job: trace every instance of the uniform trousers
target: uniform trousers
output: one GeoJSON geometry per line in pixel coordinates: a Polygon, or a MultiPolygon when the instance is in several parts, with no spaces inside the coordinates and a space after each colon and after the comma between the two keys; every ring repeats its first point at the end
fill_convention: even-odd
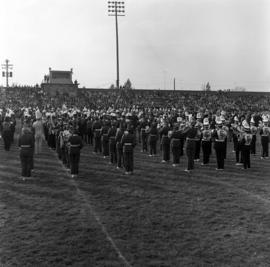
{"type": "Polygon", "coordinates": [[[169,161],[170,159],[170,143],[168,142],[164,142],[162,145],[162,159],[165,161],[169,161]]]}
{"type": "Polygon", "coordinates": [[[211,153],[211,141],[203,140],[202,139],[202,143],[203,159],[203,164],[208,164],[209,162],[210,157],[211,153]]]}
{"type": "Polygon", "coordinates": [[[190,170],[194,169],[194,164],[195,148],[195,141],[191,140],[187,140],[186,150],[186,154],[188,158],[188,165],[187,169],[190,170]]]}
{"type": "Polygon", "coordinates": [[[217,163],[217,168],[220,169],[224,169],[224,161],[225,157],[226,147],[225,141],[220,141],[222,142],[215,142],[215,147],[217,163]]]}
{"type": "Polygon", "coordinates": [[[53,134],[49,134],[48,137],[48,146],[53,149],[55,149],[56,148],[56,144],[55,135],[53,134]]]}
{"type": "Polygon", "coordinates": [[[226,137],[224,142],[225,144],[225,150],[224,155],[224,159],[226,159],[227,155],[227,137],[226,137]]]}
{"type": "Polygon", "coordinates": [[[79,165],[80,157],[80,153],[76,152],[76,153],[71,152],[69,156],[70,156],[70,164],[71,174],[77,175],[79,171],[79,165]]]}
{"type": "Polygon", "coordinates": [[[38,154],[42,152],[42,141],[43,137],[41,136],[35,136],[35,154],[38,154]]]}
{"type": "Polygon", "coordinates": [[[254,155],[256,154],[256,142],[257,138],[255,134],[253,135],[252,136],[251,144],[250,147],[251,145],[250,149],[250,153],[254,155]]]}
{"type": "Polygon", "coordinates": [[[241,149],[241,145],[239,141],[237,139],[237,143],[236,141],[234,148],[235,149],[236,163],[239,163],[241,149]]]}
{"type": "Polygon", "coordinates": [[[32,155],[32,148],[21,148],[20,154],[21,166],[22,170],[21,171],[21,175],[24,177],[30,177],[31,175],[31,169],[32,155]]]}
{"type": "Polygon", "coordinates": [[[262,157],[268,157],[269,153],[269,137],[267,136],[261,136],[262,153],[262,157]]]}
{"type": "Polygon", "coordinates": [[[112,163],[116,163],[117,161],[117,155],[116,146],[115,139],[111,139],[110,137],[109,144],[110,162],[112,163]]]}
{"type": "Polygon", "coordinates": [[[141,143],[141,135],[139,127],[137,130],[138,134],[138,142],[141,143]]]}
{"type": "Polygon", "coordinates": [[[184,138],[180,138],[180,156],[183,156],[184,154],[184,147],[185,139],[184,138]]]}
{"type": "Polygon", "coordinates": [[[12,136],[10,135],[12,135],[11,131],[3,131],[2,138],[3,136],[4,145],[4,149],[7,151],[11,150],[10,149],[11,144],[12,140],[12,136]]]}
{"type": "Polygon", "coordinates": [[[64,144],[61,148],[60,146],[61,159],[63,164],[66,165],[67,162],[65,150],[65,146],[64,144]]]}
{"type": "Polygon", "coordinates": [[[106,138],[106,140],[102,140],[103,155],[105,157],[109,156],[109,142],[106,138]]]}
{"type": "Polygon", "coordinates": [[[244,169],[250,168],[250,145],[243,145],[242,148],[243,159],[244,169]]]}
{"type": "Polygon", "coordinates": [[[30,166],[31,164],[31,170],[35,169],[34,168],[34,154],[35,148],[31,148],[31,161],[30,166]]]}
{"type": "Polygon", "coordinates": [[[156,155],[157,151],[157,142],[156,137],[151,137],[150,135],[149,139],[150,155],[156,155]]]}
{"type": "Polygon", "coordinates": [[[235,152],[237,148],[238,140],[237,135],[233,133],[232,138],[233,140],[234,150],[235,152]]]}
{"type": "Polygon", "coordinates": [[[95,137],[94,140],[94,152],[96,152],[97,154],[97,152],[101,153],[102,152],[101,141],[101,137],[95,137]]]}
{"type": "Polygon", "coordinates": [[[200,158],[200,154],[201,140],[197,140],[199,141],[195,141],[195,157],[194,155],[195,160],[201,159],[200,158]]]}
{"type": "Polygon", "coordinates": [[[91,129],[88,129],[87,132],[87,136],[86,143],[92,145],[93,145],[93,134],[91,129]]]}
{"type": "Polygon", "coordinates": [[[176,147],[172,147],[172,154],[173,160],[173,164],[179,164],[180,162],[180,147],[178,146],[176,147]]]}
{"type": "Polygon", "coordinates": [[[67,168],[70,168],[70,158],[69,149],[67,145],[65,143],[64,148],[64,150],[66,163],[65,163],[67,168]]]}
{"type": "Polygon", "coordinates": [[[117,156],[117,166],[118,168],[122,168],[123,154],[123,149],[120,142],[117,142],[116,146],[117,156]]]}
{"type": "Polygon", "coordinates": [[[124,167],[127,173],[128,172],[133,172],[134,164],[133,149],[132,145],[124,145],[123,150],[123,157],[124,167]]]}
{"type": "Polygon", "coordinates": [[[147,134],[143,134],[141,135],[142,147],[143,152],[144,151],[148,151],[147,142],[147,134]]]}

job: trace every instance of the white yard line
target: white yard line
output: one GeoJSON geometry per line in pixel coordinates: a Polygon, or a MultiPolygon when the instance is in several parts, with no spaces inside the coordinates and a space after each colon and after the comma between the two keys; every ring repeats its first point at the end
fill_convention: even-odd
{"type": "Polygon", "coordinates": [[[68,178],[68,181],[70,181],[70,184],[76,188],[77,192],[77,193],[80,197],[85,203],[90,212],[90,214],[92,214],[103,233],[106,237],[107,240],[111,245],[119,257],[125,265],[125,266],[130,267],[132,266],[127,260],[116,244],[113,239],[108,232],[105,226],[102,222],[99,215],[98,215],[93,206],[87,198],[85,194],[80,190],[77,183],[71,176],[67,171],[67,169],[62,165],[61,161],[57,158],[56,154],[52,151],[52,152],[57,159],[61,166],[63,171],[64,171],[68,178]]]}

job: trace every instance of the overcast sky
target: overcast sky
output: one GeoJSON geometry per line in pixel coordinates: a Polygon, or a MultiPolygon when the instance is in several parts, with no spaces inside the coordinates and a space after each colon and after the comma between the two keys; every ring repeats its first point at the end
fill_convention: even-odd
{"type": "MultiPolygon", "coordinates": [[[[213,89],[224,89],[242,86],[249,90],[270,91],[270,0],[125,0],[126,17],[119,17],[120,85],[129,78],[135,88],[154,89],[173,89],[173,78],[176,77],[176,89],[201,89],[201,85],[209,81],[213,89]]],[[[44,74],[48,74],[50,68],[57,70],[69,70],[73,68],[74,74],[72,79],[77,79],[81,86],[90,88],[97,87],[108,88],[116,79],[116,56],[115,23],[114,17],[108,16],[106,0],[0,0],[0,23],[1,27],[0,58],[2,64],[7,57],[14,66],[14,76],[10,83],[25,84],[33,85],[42,81],[44,74]]],[[[4,77],[0,83],[5,84],[4,77]]]]}

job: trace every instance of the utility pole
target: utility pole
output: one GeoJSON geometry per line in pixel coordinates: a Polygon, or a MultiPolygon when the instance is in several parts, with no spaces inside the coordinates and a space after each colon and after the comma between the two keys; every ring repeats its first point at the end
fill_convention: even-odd
{"type": "Polygon", "coordinates": [[[108,1],[108,14],[109,16],[113,16],[115,17],[116,33],[116,61],[117,65],[116,74],[117,72],[116,85],[117,89],[119,89],[119,50],[118,25],[118,16],[125,16],[125,8],[124,4],[126,4],[122,1],[108,1]]]}
{"type": "Polygon", "coordinates": [[[1,65],[3,70],[4,70],[6,71],[2,71],[2,77],[6,77],[6,86],[8,89],[9,85],[8,80],[9,76],[11,78],[13,75],[13,73],[8,71],[13,69],[13,64],[9,64],[9,60],[7,59],[6,58],[5,62],[6,63],[1,65]]]}
{"type": "Polygon", "coordinates": [[[176,88],[176,79],[174,77],[174,92],[176,88]]]}

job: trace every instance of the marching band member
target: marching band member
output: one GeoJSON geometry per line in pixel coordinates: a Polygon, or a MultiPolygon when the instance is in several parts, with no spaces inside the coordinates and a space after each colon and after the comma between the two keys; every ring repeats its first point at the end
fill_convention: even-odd
{"type": "Polygon", "coordinates": [[[79,136],[79,132],[78,130],[73,128],[72,133],[68,140],[69,152],[70,164],[71,174],[72,178],[76,178],[78,176],[79,170],[80,155],[80,151],[83,147],[83,144],[81,136],[79,136]]]}
{"type": "Polygon", "coordinates": [[[105,120],[104,124],[101,129],[101,138],[103,154],[103,157],[106,158],[109,156],[109,139],[108,134],[110,126],[110,122],[107,120],[105,120]]]}
{"type": "Polygon", "coordinates": [[[48,122],[48,145],[51,149],[55,150],[56,146],[55,131],[55,113],[51,113],[50,116],[50,118],[48,122]]]}
{"type": "Polygon", "coordinates": [[[93,124],[94,140],[94,153],[99,153],[97,152],[101,153],[102,149],[101,142],[101,130],[102,126],[100,121],[98,117],[95,117],[95,120],[93,124]]]}
{"type": "Polygon", "coordinates": [[[149,135],[148,140],[149,138],[150,155],[149,153],[150,158],[152,156],[156,156],[158,135],[157,124],[156,122],[153,122],[151,126],[148,130],[147,132],[149,135]]]}
{"type": "Polygon", "coordinates": [[[209,162],[210,157],[211,153],[211,144],[212,130],[210,129],[209,120],[208,118],[204,118],[203,122],[202,139],[202,143],[203,159],[203,163],[200,165],[207,165],[209,162]]]}
{"type": "Polygon", "coordinates": [[[183,134],[179,131],[177,122],[173,127],[173,131],[171,131],[169,137],[170,135],[171,143],[171,147],[173,158],[173,162],[172,166],[175,167],[180,164],[180,138],[181,138],[183,134]]]}
{"type": "Polygon", "coordinates": [[[203,127],[203,123],[201,121],[202,118],[201,113],[197,113],[197,117],[196,115],[197,120],[195,125],[195,129],[196,127],[198,131],[197,136],[197,140],[195,142],[195,152],[194,161],[200,161],[200,156],[201,140],[201,128],[203,127]]]}
{"type": "Polygon", "coordinates": [[[116,138],[117,126],[117,122],[115,121],[113,121],[111,126],[108,132],[109,144],[109,145],[110,163],[113,164],[117,162],[117,158],[116,143],[116,138]]]}
{"type": "Polygon", "coordinates": [[[34,143],[34,138],[30,128],[26,127],[23,127],[21,136],[19,137],[18,144],[20,151],[20,157],[22,170],[21,173],[22,178],[24,181],[26,177],[31,177],[31,173],[33,158],[32,160],[33,155],[34,143]]]}
{"type": "Polygon", "coordinates": [[[116,169],[118,169],[122,168],[123,154],[123,150],[121,142],[123,134],[124,134],[124,124],[120,122],[119,127],[120,128],[117,128],[115,139],[116,143],[116,147],[117,157],[116,155],[117,161],[117,165],[116,169]]]}
{"type": "Polygon", "coordinates": [[[236,145],[235,150],[236,164],[234,165],[242,165],[243,163],[242,145],[241,141],[243,137],[244,131],[243,132],[243,127],[239,126],[235,131],[236,141],[235,139],[236,145]]]}
{"type": "Polygon", "coordinates": [[[93,122],[91,117],[90,116],[87,118],[86,125],[87,137],[87,141],[86,143],[90,145],[93,145],[93,122]]]}
{"type": "Polygon", "coordinates": [[[182,117],[180,121],[179,131],[181,132],[180,141],[180,157],[184,155],[184,149],[185,139],[185,135],[183,134],[184,128],[185,130],[186,125],[185,121],[182,120],[182,117]]]}
{"type": "Polygon", "coordinates": [[[250,168],[250,150],[251,146],[252,136],[250,129],[250,127],[245,119],[242,123],[244,131],[243,135],[242,136],[241,143],[243,159],[243,168],[245,169],[250,168]]]}
{"type": "Polygon", "coordinates": [[[252,140],[250,146],[250,152],[252,155],[256,155],[256,148],[257,132],[258,130],[256,126],[255,127],[255,122],[253,116],[250,121],[250,129],[252,136],[252,140]]]}
{"type": "Polygon", "coordinates": [[[238,117],[236,115],[234,118],[234,123],[230,126],[232,126],[233,136],[233,142],[235,155],[236,161],[235,165],[242,165],[243,161],[242,159],[241,148],[241,141],[243,132],[241,127],[239,123],[238,117]],[[241,154],[241,159],[240,157],[241,154]]]}
{"type": "Polygon", "coordinates": [[[10,116],[8,115],[6,115],[3,123],[2,124],[2,137],[4,141],[4,147],[5,151],[9,151],[10,149],[11,144],[12,140],[12,133],[11,129],[10,116]]]}
{"type": "Polygon", "coordinates": [[[234,147],[233,153],[234,152],[236,152],[238,144],[238,138],[237,133],[238,135],[239,120],[237,116],[235,114],[234,118],[234,122],[231,124],[232,132],[232,136],[234,147]]]}
{"type": "Polygon", "coordinates": [[[170,159],[170,139],[168,135],[169,131],[168,123],[165,120],[163,123],[163,126],[159,132],[159,133],[161,137],[161,141],[162,159],[162,163],[168,162],[170,159]]]}
{"type": "Polygon", "coordinates": [[[223,111],[220,113],[222,114],[220,118],[221,118],[222,124],[222,126],[223,130],[227,132],[227,135],[225,139],[225,160],[227,156],[227,144],[229,129],[227,125],[226,126],[226,121],[225,117],[224,117],[226,113],[223,111]]]}
{"type": "Polygon", "coordinates": [[[44,129],[43,124],[41,118],[42,120],[42,115],[40,111],[38,110],[37,109],[35,116],[36,114],[36,120],[33,124],[33,126],[35,134],[35,154],[38,154],[42,152],[42,142],[45,138],[44,133],[44,129]]]}
{"type": "Polygon", "coordinates": [[[268,125],[269,122],[267,116],[264,116],[263,114],[263,122],[262,120],[263,125],[261,125],[260,133],[261,137],[261,141],[262,149],[261,159],[268,159],[269,155],[269,141],[270,129],[268,125]]]}
{"type": "Polygon", "coordinates": [[[186,170],[185,168],[185,172],[189,172],[194,169],[194,163],[195,147],[195,143],[197,139],[198,134],[198,130],[195,127],[196,122],[194,118],[191,116],[189,116],[189,121],[190,121],[187,125],[186,129],[183,132],[186,138],[186,153],[188,160],[188,165],[186,170]]]}
{"type": "Polygon", "coordinates": [[[142,117],[139,122],[140,136],[142,144],[142,148],[141,152],[146,152],[148,151],[147,142],[147,135],[148,137],[147,131],[149,128],[148,123],[147,123],[145,118],[143,117],[142,117]]]}
{"type": "Polygon", "coordinates": [[[136,144],[135,137],[130,124],[128,124],[127,129],[124,133],[121,140],[121,144],[123,148],[123,159],[125,171],[125,174],[132,174],[134,169],[134,161],[133,150],[136,144]]]}
{"type": "Polygon", "coordinates": [[[220,118],[218,116],[216,119],[216,123],[217,127],[214,131],[213,134],[214,144],[214,148],[216,152],[217,166],[216,170],[223,170],[224,168],[224,163],[226,148],[225,140],[227,136],[227,132],[222,127],[222,122],[220,118]]]}

